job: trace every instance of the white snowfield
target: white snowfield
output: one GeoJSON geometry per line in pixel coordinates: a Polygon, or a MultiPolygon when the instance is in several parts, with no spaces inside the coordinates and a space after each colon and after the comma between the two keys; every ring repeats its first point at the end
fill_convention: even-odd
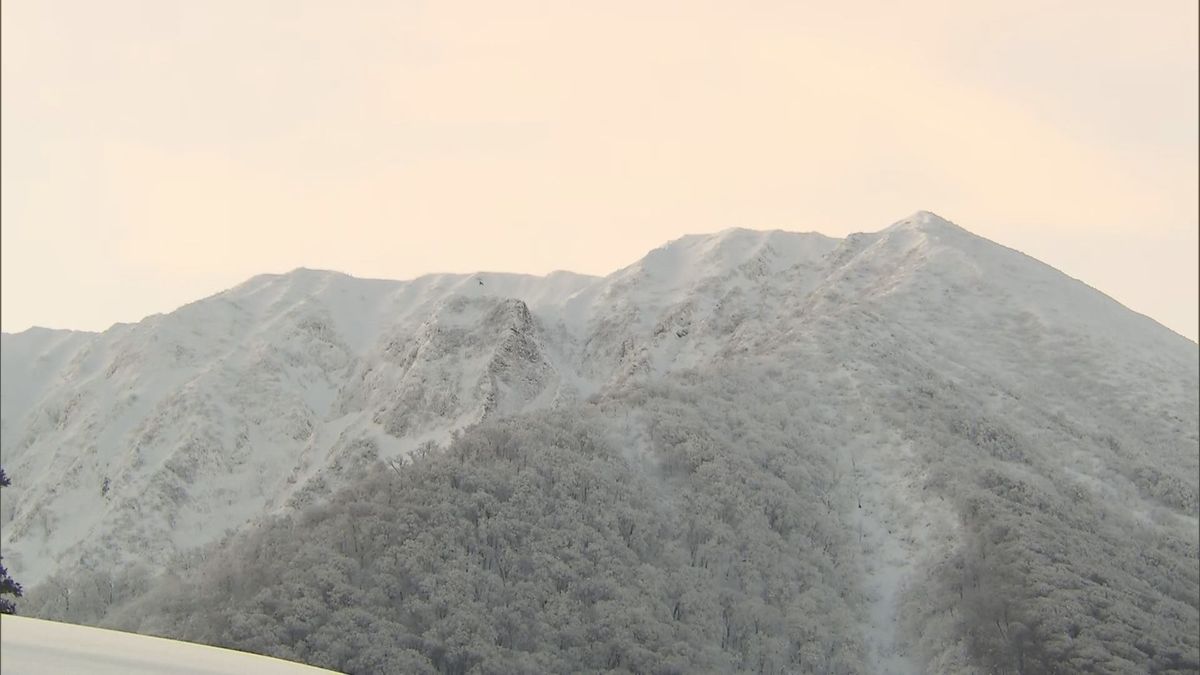
{"type": "Polygon", "coordinates": [[[144,673],[179,675],[255,674],[260,675],[313,675],[336,672],[273,658],[213,647],[116,631],[3,614],[0,618],[0,670],[6,675],[67,675],[75,673],[94,675],[132,675],[144,673]]]}

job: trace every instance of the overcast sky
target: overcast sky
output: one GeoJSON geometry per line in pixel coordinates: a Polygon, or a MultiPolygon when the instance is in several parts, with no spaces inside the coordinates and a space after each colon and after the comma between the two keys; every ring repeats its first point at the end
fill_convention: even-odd
{"type": "Polygon", "coordinates": [[[2,215],[0,324],[9,333],[34,325],[95,330],[162,312],[261,274],[303,266],[400,279],[437,271],[611,272],[681,234],[740,227],[817,231],[834,236],[880,229],[918,209],[929,209],[975,232],[1043,260],[1192,339],[1197,338],[1198,127],[1197,1],[1007,0],[992,2],[625,2],[490,2],[2,0],[2,215]]]}

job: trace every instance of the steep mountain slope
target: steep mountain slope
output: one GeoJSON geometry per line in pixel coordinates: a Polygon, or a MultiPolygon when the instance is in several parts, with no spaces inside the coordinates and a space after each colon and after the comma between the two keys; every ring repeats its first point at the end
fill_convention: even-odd
{"type": "MultiPolygon", "coordinates": [[[[469,277],[437,276],[408,283],[363,281],[331,273],[300,270],[281,277],[259,277],[230,291],[134,325],[122,325],[96,336],[72,334],[38,342],[36,332],[5,337],[4,460],[11,474],[23,477],[6,496],[5,547],[13,567],[35,584],[64,557],[107,566],[125,559],[161,563],[175,549],[203,543],[286,499],[310,477],[305,471],[315,460],[317,472],[367,447],[392,442],[391,453],[399,452],[403,415],[433,419],[418,430],[439,434],[478,419],[492,406],[513,407],[524,393],[510,393],[524,363],[512,358],[513,351],[538,338],[527,306],[506,294],[522,295],[537,303],[543,294],[565,295],[589,279],[563,273],[546,279],[486,274],[487,289],[469,277]],[[404,366],[415,411],[393,399],[390,410],[368,410],[368,390],[389,370],[372,367],[396,360],[397,333],[413,332],[408,348],[416,362],[404,366]],[[24,379],[21,367],[31,368],[34,376],[24,379]]],[[[528,364],[532,378],[544,377],[545,363],[528,364]]]]}
{"type": "MultiPolygon", "coordinates": [[[[3,464],[16,482],[3,495],[3,551],[16,576],[31,586],[64,569],[54,583],[67,588],[84,568],[114,588],[115,571],[136,560],[156,570],[171,558],[265,514],[318,503],[376,466],[482,420],[517,419],[550,408],[593,422],[630,463],[663,477],[665,524],[702,498],[728,504],[702,538],[680,546],[755,549],[754,528],[792,538],[768,506],[751,521],[737,511],[762,499],[761,487],[708,494],[709,459],[744,455],[741,484],[763,486],[788,475],[790,508],[825,513],[813,526],[842,532],[787,544],[824,550],[812,564],[862,630],[852,644],[825,643],[820,657],[806,652],[807,668],[884,672],[1023,670],[1026,662],[1074,662],[1074,670],[1171,670],[1196,659],[1197,575],[1200,362],[1196,345],[1053,269],[922,211],[882,231],[838,240],[814,234],[736,230],[676,240],[604,279],[558,273],[542,278],[495,274],[430,276],[407,282],[372,281],[307,270],[260,278],[173,312],[97,335],[32,332],[4,337],[3,464]]],[[[781,571],[757,560],[757,571],[730,572],[710,582],[744,593],[781,571]]],[[[732,662],[791,663],[785,649],[732,641],[732,662]]],[[[46,613],[65,612],[53,592],[45,591],[46,613]]]]}
{"type": "Polygon", "coordinates": [[[272,507],[306,502],[336,482],[336,475],[368,457],[401,455],[427,440],[446,441],[449,432],[488,416],[557,405],[589,395],[639,369],[709,360],[719,341],[675,343],[674,332],[720,330],[737,311],[746,287],[794,264],[814,265],[836,242],[818,235],[732,230],[710,237],[689,236],[652,253],[640,262],[601,280],[562,272],[543,278],[504,274],[434,275],[408,282],[361,280],[334,273],[300,270],[281,276],[264,276],[171,313],[94,335],[68,333],[49,340],[36,331],[5,337],[5,378],[14,388],[4,390],[4,461],[11,475],[22,477],[6,497],[4,543],[13,571],[34,585],[64,562],[103,568],[134,560],[159,565],[177,550],[204,543],[272,507]]]}

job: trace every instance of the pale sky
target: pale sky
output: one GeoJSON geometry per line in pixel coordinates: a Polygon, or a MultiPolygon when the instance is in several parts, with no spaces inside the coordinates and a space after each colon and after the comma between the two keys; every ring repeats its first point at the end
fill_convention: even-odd
{"type": "Polygon", "coordinates": [[[957,2],[514,1],[496,2],[0,0],[2,81],[0,324],[9,333],[34,325],[95,330],[173,309],[259,274],[304,266],[397,280],[442,271],[581,272],[605,275],[681,234],[742,227],[823,232],[832,236],[879,229],[920,209],[932,210],[970,230],[1039,258],[1192,339],[1197,338],[1198,160],[1197,1],[1018,0],[957,2]]]}

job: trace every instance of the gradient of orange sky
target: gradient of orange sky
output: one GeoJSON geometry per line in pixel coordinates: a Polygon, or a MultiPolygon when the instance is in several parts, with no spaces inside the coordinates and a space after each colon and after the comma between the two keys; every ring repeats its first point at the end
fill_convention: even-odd
{"type": "Polygon", "coordinates": [[[940,2],[471,2],[76,0],[0,1],[2,88],[0,322],[6,332],[38,325],[96,330],[174,308],[259,274],[306,266],[393,279],[440,271],[611,272],[675,236],[736,226],[820,231],[833,236],[880,229],[918,209],[930,209],[975,232],[1050,263],[1194,340],[1197,334],[1198,133],[1196,0],[940,2]]]}

